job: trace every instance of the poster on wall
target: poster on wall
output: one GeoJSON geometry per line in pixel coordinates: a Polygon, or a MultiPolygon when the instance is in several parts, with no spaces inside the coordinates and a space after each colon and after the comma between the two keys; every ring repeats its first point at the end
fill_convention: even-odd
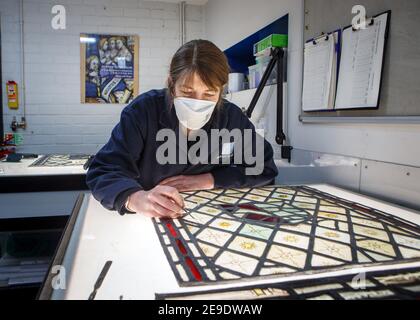
{"type": "Polygon", "coordinates": [[[88,34],[80,34],[81,64],[80,68],[81,76],[81,103],[94,103],[125,104],[130,103],[138,94],[139,83],[138,74],[139,48],[139,37],[135,35],[110,35],[88,34]]]}

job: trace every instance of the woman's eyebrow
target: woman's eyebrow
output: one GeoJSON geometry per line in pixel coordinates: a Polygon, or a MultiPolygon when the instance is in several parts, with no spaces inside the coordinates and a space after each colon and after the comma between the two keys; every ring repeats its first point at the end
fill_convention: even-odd
{"type": "Polygon", "coordinates": [[[182,84],[181,89],[193,90],[193,88],[185,85],[183,85],[182,84]]]}
{"type": "MultiPolygon", "coordinates": [[[[183,90],[190,90],[192,91],[196,90],[194,88],[189,86],[190,85],[181,85],[180,89],[183,90]]],[[[207,93],[216,93],[217,91],[217,89],[208,89],[204,91],[207,93]]]]}

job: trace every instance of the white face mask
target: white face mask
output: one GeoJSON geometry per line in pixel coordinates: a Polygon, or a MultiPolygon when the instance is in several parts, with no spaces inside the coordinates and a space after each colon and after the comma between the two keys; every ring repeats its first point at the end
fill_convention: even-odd
{"type": "Polygon", "coordinates": [[[179,97],[174,99],[174,104],[177,116],[181,124],[186,128],[193,130],[198,130],[202,128],[207,124],[211,117],[215,108],[217,103],[212,101],[202,100],[187,98],[179,97]]]}

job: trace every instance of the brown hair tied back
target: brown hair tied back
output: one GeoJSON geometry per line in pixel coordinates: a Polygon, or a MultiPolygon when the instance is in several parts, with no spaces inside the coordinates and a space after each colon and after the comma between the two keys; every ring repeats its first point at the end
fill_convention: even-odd
{"type": "MultiPolygon", "coordinates": [[[[189,81],[196,73],[200,78],[210,89],[220,89],[222,94],[223,86],[227,84],[230,70],[226,56],[216,45],[209,41],[205,40],[193,40],[180,47],[173,57],[170,66],[168,82],[168,89],[173,99],[175,92],[175,85],[180,80],[184,80],[189,81]]],[[[219,96],[219,103],[221,99],[221,95],[219,96]]]]}

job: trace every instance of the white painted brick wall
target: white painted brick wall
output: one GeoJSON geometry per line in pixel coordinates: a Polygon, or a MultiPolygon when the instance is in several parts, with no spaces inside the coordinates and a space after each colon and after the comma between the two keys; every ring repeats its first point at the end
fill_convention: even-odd
{"type": "MultiPolygon", "coordinates": [[[[111,131],[118,121],[124,105],[80,104],[80,56],[79,33],[111,33],[136,34],[140,36],[139,84],[141,93],[152,89],[164,87],[170,59],[180,45],[179,36],[179,10],[177,4],[154,1],[130,0],[63,0],[59,1],[41,0],[24,0],[24,9],[25,31],[24,37],[25,47],[26,106],[28,127],[26,131],[19,130],[24,136],[24,145],[18,149],[22,152],[49,153],[95,153],[109,138],[111,131]],[[64,5],[67,12],[67,30],[52,30],[51,25],[51,7],[56,4],[64,5]]],[[[0,0],[0,7],[2,38],[2,68],[3,90],[7,80],[16,80],[21,90],[20,71],[21,64],[20,52],[19,0],[0,0]]],[[[187,5],[187,40],[204,38],[203,6],[187,5]]],[[[7,132],[14,115],[20,119],[23,112],[21,107],[18,111],[8,110],[4,96],[4,125],[7,132]]]]}

